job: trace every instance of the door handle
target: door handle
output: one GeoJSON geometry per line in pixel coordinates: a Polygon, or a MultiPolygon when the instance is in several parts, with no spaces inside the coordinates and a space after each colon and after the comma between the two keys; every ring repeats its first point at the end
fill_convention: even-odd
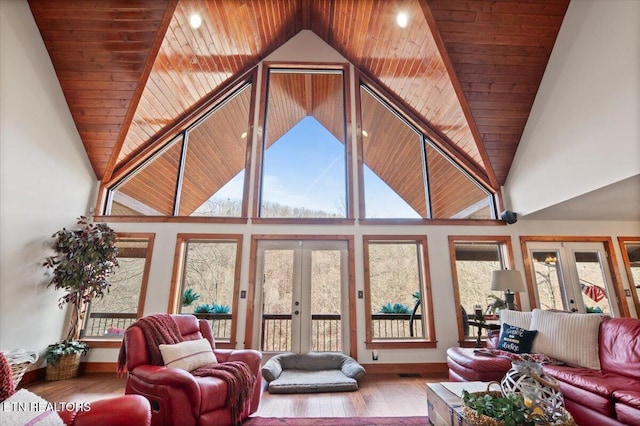
{"type": "Polygon", "coordinates": [[[295,311],[294,312],[295,315],[299,315],[299,311],[297,310],[295,311]]]}
{"type": "Polygon", "coordinates": [[[299,306],[300,302],[299,304],[299,301],[297,301],[293,304],[295,304],[295,306],[299,306]]]}

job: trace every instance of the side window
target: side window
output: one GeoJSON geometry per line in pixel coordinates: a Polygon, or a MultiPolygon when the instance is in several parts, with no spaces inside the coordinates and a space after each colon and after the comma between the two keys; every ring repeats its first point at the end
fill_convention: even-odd
{"type": "Polygon", "coordinates": [[[364,236],[366,330],[368,347],[425,347],[427,342],[435,342],[432,313],[431,291],[428,279],[427,242],[425,236],[364,236]]]}
{"type": "Polygon", "coordinates": [[[109,279],[111,286],[108,292],[100,299],[94,299],[86,311],[84,326],[81,337],[85,339],[102,339],[106,340],[121,339],[126,328],[142,316],[155,234],[137,233],[117,233],[118,258],[119,266],[109,279]]]}
{"type": "Polygon", "coordinates": [[[178,243],[182,253],[181,270],[179,274],[178,292],[175,298],[176,312],[194,314],[199,318],[209,320],[212,326],[216,340],[223,347],[235,347],[236,314],[238,301],[238,294],[240,270],[240,257],[242,246],[242,235],[200,235],[178,234],[178,243]]]}
{"type": "MultiPolygon", "coordinates": [[[[509,237],[479,237],[449,236],[450,251],[453,257],[452,262],[452,272],[459,330],[460,341],[462,346],[477,346],[486,338],[488,330],[499,327],[498,311],[506,308],[503,291],[491,291],[492,271],[508,268],[512,254],[509,237]]],[[[519,305],[519,298],[515,301],[519,305]]]]}

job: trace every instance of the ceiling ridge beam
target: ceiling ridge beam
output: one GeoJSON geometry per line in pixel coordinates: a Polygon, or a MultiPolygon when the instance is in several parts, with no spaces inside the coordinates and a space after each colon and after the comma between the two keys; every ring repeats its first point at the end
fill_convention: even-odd
{"type": "Polygon", "coordinates": [[[480,133],[477,126],[469,105],[467,101],[453,65],[448,53],[442,37],[440,33],[435,19],[427,3],[427,0],[420,0],[419,2],[425,18],[430,30],[434,41],[439,52],[458,100],[468,124],[482,160],[487,177],[490,185],[495,191],[499,191],[500,186],[486,150],[480,133]]]}
{"type": "Polygon", "coordinates": [[[150,50],[143,70],[138,81],[137,86],[131,99],[125,116],[121,125],[117,139],[104,173],[99,179],[104,182],[110,180],[113,174],[121,150],[123,146],[143,93],[166,34],[173,16],[179,0],[169,0],[153,44],[150,50]]]}

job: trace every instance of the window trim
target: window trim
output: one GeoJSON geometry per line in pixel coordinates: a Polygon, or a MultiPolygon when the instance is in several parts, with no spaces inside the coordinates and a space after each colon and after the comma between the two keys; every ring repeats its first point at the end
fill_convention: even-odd
{"type": "MultiPolygon", "coordinates": [[[[497,244],[501,245],[504,266],[509,269],[514,269],[513,253],[513,249],[510,235],[479,236],[477,235],[472,236],[456,235],[452,235],[448,237],[449,243],[449,254],[451,267],[452,281],[452,287],[454,298],[454,306],[458,331],[458,342],[461,347],[476,347],[476,338],[465,339],[461,310],[460,294],[456,263],[455,244],[464,242],[477,243],[497,244]]],[[[515,293],[515,301],[517,305],[521,305],[520,293],[515,293]]],[[[485,338],[482,342],[486,342],[485,338]]]]}
{"type": "MultiPolygon", "coordinates": [[[[147,291],[152,258],[155,239],[155,233],[130,233],[116,232],[117,239],[147,239],[148,242],[140,289],[138,304],[136,315],[139,320],[143,315],[147,291]]],[[[122,345],[123,337],[118,337],[100,338],[93,336],[80,339],[84,342],[88,343],[90,348],[118,348],[122,345]]],[[[86,318],[82,328],[86,325],[86,318]]]]}
{"type": "Polygon", "coordinates": [[[243,234],[226,234],[218,233],[214,234],[200,233],[178,233],[176,239],[176,245],[173,270],[172,275],[169,294],[167,312],[171,314],[178,314],[180,311],[181,289],[186,260],[185,256],[187,243],[192,241],[205,242],[231,242],[236,243],[236,249],[234,278],[233,297],[231,311],[231,330],[228,342],[222,341],[216,341],[217,348],[235,349],[237,345],[238,311],[239,301],[242,254],[243,234]]]}
{"type": "Polygon", "coordinates": [[[365,322],[365,348],[370,349],[398,349],[421,348],[435,348],[437,344],[435,325],[433,310],[432,288],[431,284],[428,251],[427,235],[363,235],[363,255],[365,322]],[[403,243],[410,242],[419,245],[421,258],[419,264],[421,278],[420,289],[422,296],[424,327],[424,337],[413,339],[384,339],[374,338],[372,332],[372,323],[371,319],[372,313],[370,291],[371,293],[369,253],[369,245],[376,242],[394,242],[403,243]]]}
{"type": "Polygon", "coordinates": [[[633,279],[633,275],[631,269],[631,262],[627,250],[625,246],[626,243],[640,243],[640,237],[622,236],[617,237],[619,244],[627,277],[630,292],[632,296],[632,302],[634,305],[636,311],[636,315],[640,317],[640,302],[639,298],[638,291],[635,287],[636,285],[640,285],[640,282],[635,283],[633,279]]]}

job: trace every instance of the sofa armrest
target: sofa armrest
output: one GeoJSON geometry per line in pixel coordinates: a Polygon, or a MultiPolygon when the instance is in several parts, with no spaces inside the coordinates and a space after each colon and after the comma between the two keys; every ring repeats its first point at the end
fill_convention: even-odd
{"type": "Polygon", "coordinates": [[[71,412],[64,412],[60,413],[65,423],[76,426],[99,426],[103,425],[116,426],[125,426],[134,425],[149,426],[151,423],[151,410],[149,401],[141,395],[125,395],[123,396],[100,400],[90,403],[90,410],[71,412]]]}

